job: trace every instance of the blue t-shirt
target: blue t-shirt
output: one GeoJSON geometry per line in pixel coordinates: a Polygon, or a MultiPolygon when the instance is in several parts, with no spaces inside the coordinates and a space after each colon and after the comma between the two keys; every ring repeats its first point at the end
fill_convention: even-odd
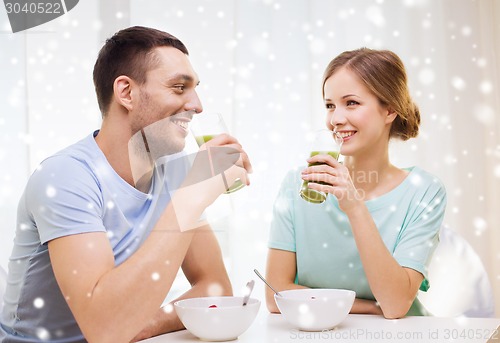
{"type": "MultiPolygon", "coordinates": [[[[295,252],[297,267],[296,283],[313,288],[334,288],[355,290],[357,298],[375,300],[365,274],[347,216],[340,210],[337,199],[331,193],[323,204],[312,204],[300,198],[299,193],[302,182],[299,169],[288,172],[284,180],[274,205],[273,216],[268,247],[295,252]]],[[[402,266],[410,268],[422,273],[425,278],[419,289],[426,291],[428,287],[427,274],[427,267],[438,242],[438,233],[443,219],[446,202],[445,188],[437,178],[417,167],[413,167],[403,182],[394,189],[379,197],[364,202],[372,217],[386,246],[398,263],[402,266]]],[[[423,310],[416,301],[409,314],[424,314],[423,310]]]]}
{"type": "Polygon", "coordinates": [[[0,342],[86,342],[58,286],[51,266],[47,244],[50,240],[74,234],[94,232],[106,232],[114,253],[115,264],[119,265],[138,249],[146,238],[170,199],[169,193],[180,185],[188,167],[182,153],[168,156],[157,161],[149,193],[143,193],[124,181],[112,168],[95,141],[98,130],[79,142],[59,152],[43,161],[31,176],[19,204],[16,233],[13,250],[9,262],[8,282],[4,299],[4,306],[0,322],[0,342]]]}

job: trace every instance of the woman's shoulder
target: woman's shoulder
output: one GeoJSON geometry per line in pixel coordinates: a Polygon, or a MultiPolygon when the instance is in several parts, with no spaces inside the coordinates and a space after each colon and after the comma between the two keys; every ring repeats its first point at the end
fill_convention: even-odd
{"type": "Polygon", "coordinates": [[[444,187],[442,182],[439,177],[426,170],[423,169],[417,166],[413,166],[408,168],[404,168],[402,169],[408,171],[407,179],[412,183],[417,185],[432,184],[444,187]]]}
{"type": "Polygon", "coordinates": [[[433,196],[437,194],[442,194],[444,197],[446,194],[446,190],[444,184],[440,178],[432,173],[417,166],[414,166],[409,168],[405,168],[409,173],[405,181],[406,185],[411,188],[418,192],[421,192],[430,196],[433,196]]]}

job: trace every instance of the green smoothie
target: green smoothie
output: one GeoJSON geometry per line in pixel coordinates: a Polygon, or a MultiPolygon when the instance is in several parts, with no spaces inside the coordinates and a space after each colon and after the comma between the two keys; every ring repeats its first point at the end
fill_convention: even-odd
{"type": "Polygon", "coordinates": [[[310,157],[312,157],[318,155],[328,155],[332,156],[335,160],[338,160],[339,154],[339,152],[337,151],[313,151],[310,153],[310,157]]]}
{"type": "MultiPolygon", "coordinates": [[[[209,141],[218,135],[212,134],[207,134],[209,135],[198,136],[194,137],[199,147],[200,146],[209,141]]],[[[244,185],[239,178],[233,184],[233,185],[226,190],[226,194],[234,192],[240,189],[245,186],[244,185]]]]}
{"type": "MultiPolygon", "coordinates": [[[[308,183],[310,182],[304,180],[300,192],[300,196],[305,200],[312,203],[317,204],[323,203],[326,199],[326,194],[322,192],[314,190],[308,188],[308,183]]],[[[310,157],[318,155],[328,155],[332,156],[337,161],[340,153],[336,151],[313,151],[310,153],[310,157]]],[[[311,163],[307,165],[310,166],[320,165],[324,163],[311,163]]],[[[316,182],[320,184],[327,185],[326,183],[322,182],[316,182]]]]}
{"type": "Polygon", "coordinates": [[[196,136],[195,139],[198,145],[199,146],[200,146],[205,143],[214,138],[217,135],[204,135],[202,136],[196,136]]]}

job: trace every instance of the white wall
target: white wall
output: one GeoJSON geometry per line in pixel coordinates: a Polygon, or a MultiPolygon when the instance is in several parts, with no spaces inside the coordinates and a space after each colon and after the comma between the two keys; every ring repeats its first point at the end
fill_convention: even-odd
{"type": "Polygon", "coordinates": [[[100,120],[94,95],[91,75],[96,53],[101,43],[97,39],[100,25],[97,19],[97,0],[81,1],[74,10],[54,21],[21,33],[11,34],[6,13],[0,9],[0,25],[2,31],[0,35],[0,93],[2,108],[0,115],[0,178],[0,214],[1,218],[0,235],[0,265],[5,268],[10,253],[15,226],[15,219],[17,204],[29,176],[36,166],[43,158],[91,132],[94,128],[98,127],[100,120]]]}
{"type": "Polygon", "coordinates": [[[132,24],[152,26],[172,33],[185,42],[190,52],[192,62],[201,79],[200,94],[206,111],[220,111],[225,117],[232,131],[246,147],[255,168],[251,186],[221,200],[219,205],[226,218],[215,225],[236,290],[252,277],[252,268],[265,269],[266,243],[273,199],[282,177],[289,168],[303,163],[304,138],[312,130],[322,126],[324,113],[321,97],[320,83],[323,70],[329,60],[342,51],[363,46],[392,49],[400,55],[407,66],[412,94],[422,111],[422,130],[419,138],[402,144],[395,143],[392,148],[393,161],[400,166],[417,164],[439,176],[447,186],[449,203],[445,221],[466,237],[480,255],[488,270],[497,295],[497,309],[500,308],[500,219],[496,212],[500,205],[499,91],[500,5],[494,0],[369,0],[347,1],[298,0],[288,1],[262,0],[105,1],[85,0],[61,18],[23,33],[10,34],[5,12],[0,10],[0,90],[1,107],[0,116],[0,213],[2,221],[0,232],[0,265],[6,266],[14,230],[16,205],[28,176],[41,159],[98,128],[100,120],[93,89],[91,73],[97,52],[106,37],[118,29],[132,24]]]}

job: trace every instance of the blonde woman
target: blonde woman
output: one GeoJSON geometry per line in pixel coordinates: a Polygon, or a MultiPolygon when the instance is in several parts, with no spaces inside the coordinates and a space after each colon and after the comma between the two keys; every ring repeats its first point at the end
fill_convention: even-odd
{"type": "MultiPolygon", "coordinates": [[[[351,313],[380,314],[387,318],[398,318],[408,315],[424,315],[425,311],[416,299],[418,289],[425,291],[430,287],[426,277],[426,269],[438,241],[438,233],[445,212],[446,194],[444,187],[437,178],[418,167],[399,168],[390,163],[388,149],[390,139],[407,140],[418,135],[420,120],[419,110],[409,95],[405,68],[399,57],[391,51],[364,49],[343,52],[329,63],[323,76],[323,96],[326,109],[326,127],[340,133],[344,139],[341,151],[345,158],[342,164],[327,155],[317,155],[307,160],[312,166],[289,172],[283,182],[275,203],[270,235],[266,278],[279,290],[302,288],[338,288],[355,290],[356,298],[351,313]],[[301,199],[298,190],[303,180],[309,181],[309,187],[331,194],[323,204],[312,204],[301,199]]],[[[279,312],[270,291],[266,295],[268,309],[272,312],[279,312]]]]}

